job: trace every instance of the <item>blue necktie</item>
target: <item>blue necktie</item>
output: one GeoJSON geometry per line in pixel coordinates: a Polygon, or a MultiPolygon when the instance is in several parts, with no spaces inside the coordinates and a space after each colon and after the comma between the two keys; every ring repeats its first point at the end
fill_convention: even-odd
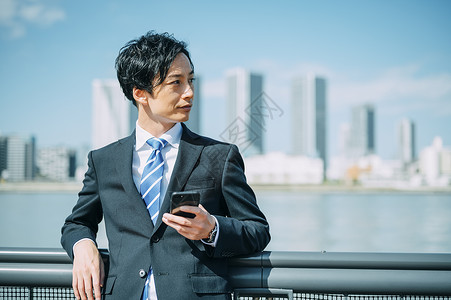
{"type": "Polygon", "coordinates": [[[146,205],[151,218],[153,223],[155,224],[159,213],[160,205],[160,187],[163,174],[164,166],[164,161],[161,153],[161,149],[168,143],[164,139],[154,138],[150,138],[147,142],[153,149],[153,150],[147,161],[143,171],[142,176],[140,188],[141,195],[146,205]]]}
{"type": "MultiPolygon", "coordinates": [[[[147,207],[148,211],[153,223],[155,224],[159,213],[160,205],[160,189],[164,166],[164,161],[161,152],[162,148],[167,144],[167,140],[156,138],[147,139],[147,144],[153,148],[152,152],[147,161],[142,174],[140,188],[141,195],[147,207]]],[[[149,285],[152,272],[152,268],[150,268],[145,285],[142,297],[142,300],[148,300],[149,285]]]]}

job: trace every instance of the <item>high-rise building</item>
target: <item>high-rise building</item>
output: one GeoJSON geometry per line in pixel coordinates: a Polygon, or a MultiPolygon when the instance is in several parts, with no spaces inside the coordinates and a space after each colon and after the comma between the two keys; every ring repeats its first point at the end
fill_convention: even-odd
{"type": "Polygon", "coordinates": [[[442,162],[441,164],[442,157],[441,157],[444,149],[443,145],[443,141],[440,136],[433,139],[432,145],[423,149],[420,153],[419,158],[419,168],[420,172],[423,176],[425,181],[428,185],[438,185],[443,174],[442,169],[443,171],[442,162]]]}
{"type": "Polygon", "coordinates": [[[44,148],[40,149],[38,155],[37,164],[39,169],[39,173],[43,178],[56,181],[67,181],[75,178],[76,164],[76,151],[68,148],[59,146],[61,147],[52,147],[44,148]]]}
{"type": "Polygon", "coordinates": [[[3,177],[3,170],[4,172],[7,168],[7,137],[5,136],[0,136],[0,179],[4,178],[3,177]]]}
{"type": "Polygon", "coordinates": [[[137,109],[124,95],[117,80],[109,79],[105,80],[95,79],[92,84],[93,109],[92,114],[92,147],[95,149],[102,147],[119,139],[128,136],[132,132],[135,127],[138,114],[137,109]]]}
{"type": "Polygon", "coordinates": [[[200,87],[201,85],[201,78],[197,75],[196,78],[194,82],[193,81],[194,87],[194,92],[193,105],[190,113],[190,117],[188,121],[186,122],[185,123],[191,131],[192,131],[199,134],[201,133],[201,106],[202,108],[201,99],[200,87]]]}
{"type": "Polygon", "coordinates": [[[352,156],[356,157],[360,157],[373,154],[375,153],[375,112],[374,107],[370,104],[366,104],[362,105],[353,107],[352,112],[351,135],[351,142],[352,156]]]}
{"type": "Polygon", "coordinates": [[[415,124],[411,120],[407,119],[400,120],[398,127],[398,146],[399,158],[405,167],[406,166],[413,162],[416,158],[415,137],[415,124]]]}
{"type": "Polygon", "coordinates": [[[36,159],[37,153],[36,144],[36,140],[34,136],[30,136],[30,137],[26,139],[25,158],[25,176],[26,180],[30,180],[35,178],[36,176],[37,170],[36,159]]]}
{"type": "Polygon", "coordinates": [[[263,150],[264,116],[261,112],[263,97],[263,76],[260,74],[253,73],[241,68],[237,68],[227,71],[227,127],[221,137],[227,141],[235,144],[239,147],[244,156],[250,156],[264,153],[264,148],[263,150]]]}
{"type": "Polygon", "coordinates": [[[6,136],[0,137],[0,176],[4,179],[10,181],[22,181],[34,179],[36,171],[36,154],[35,137],[24,137],[16,135],[6,136]]]}
{"type": "Polygon", "coordinates": [[[440,155],[440,159],[441,167],[440,165],[441,172],[443,175],[448,176],[449,180],[449,185],[451,185],[451,149],[449,148],[443,148],[440,155]]]}
{"type": "Polygon", "coordinates": [[[327,98],[326,94],[327,88],[327,84],[324,78],[312,75],[300,77],[293,80],[292,87],[292,132],[293,154],[321,158],[323,161],[324,174],[326,174],[327,164],[327,98]]]}

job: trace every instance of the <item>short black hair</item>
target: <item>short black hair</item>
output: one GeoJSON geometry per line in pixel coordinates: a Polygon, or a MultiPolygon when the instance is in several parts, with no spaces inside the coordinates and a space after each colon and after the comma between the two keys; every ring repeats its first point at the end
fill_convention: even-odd
{"type": "Polygon", "coordinates": [[[136,106],[136,103],[133,97],[133,88],[145,90],[152,94],[153,89],[158,85],[162,84],[173,61],[179,53],[185,54],[189,60],[191,67],[194,72],[194,67],[189,54],[186,43],[178,40],[168,33],[157,33],[150,31],[137,39],[129,41],[125,46],[120,49],[118,57],[116,59],[115,65],[119,82],[125,96],[136,106]]]}

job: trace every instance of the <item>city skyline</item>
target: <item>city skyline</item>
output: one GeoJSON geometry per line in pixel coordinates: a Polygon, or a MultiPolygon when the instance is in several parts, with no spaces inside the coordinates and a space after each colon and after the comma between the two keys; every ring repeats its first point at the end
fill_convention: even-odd
{"type": "Polygon", "coordinates": [[[429,146],[435,136],[442,136],[445,145],[451,145],[451,132],[447,129],[451,124],[451,46],[447,31],[451,24],[448,17],[451,7],[448,1],[435,1],[431,3],[412,1],[362,3],[358,1],[315,3],[304,1],[287,1],[285,5],[255,2],[241,3],[234,1],[222,4],[175,2],[175,8],[165,3],[136,2],[142,12],[136,13],[134,8],[115,1],[90,3],[90,10],[77,4],[55,1],[7,1],[0,3],[0,62],[3,66],[0,72],[0,129],[2,134],[16,133],[36,136],[38,146],[62,145],[75,146],[91,144],[91,83],[94,78],[115,78],[114,60],[120,48],[129,40],[153,29],[159,32],[167,31],[188,42],[195,66],[196,73],[202,76],[202,133],[217,139],[228,125],[224,112],[227,106],[225,74],[228,69],[238,66],[265,76],[264,93],[278,104],[286,114],[266,127],[264,148],[268,151],[288,152],[291,148],[290,105],[290,83],[294,77],[311,73],[325,78],[328,83],[328,157],[338,154],[339,125],[350,119],[351,106],[372,102],[376,109],[376,153],[385,158],[395,158],[397,154],[396,124],[403,118],[409,118],[416,124],[417,150],[429,146]],[[151,9],[162,13],[149,16],[145,11],[151,9]],[[168,22],[168,15],[174,17],[168,22]],[[284,143],[276,143],[281,138],[284,143]]]}
{"type": "MultiPolygon", "coordinates": [[[[290,153],[272,152],[266,153],[262,148],[262,142],[268,123],[283,115],[283,111],[263,91],[263,76],[243,69],[234,69],[228,72],[228,117],[232,125],[224,131],[221,136],[225,141],[235,143],[240,149],[245,158],[250,182],[261,184],[319,184],[330,175],[332,180],[339,180],[344,183],[361,179],[364,185],[387,184],[384,180],[390,179],[390,184],[414,187],[423,185],[438,186],[450,185],[451,148],[444,148],[440,137],[435,137],[433,144],[421,150],[419,161],[416,160],[415,136],[415,124],[406,118],[397,125],[398,160],[384,161],[375,154],[374,127],[376,117],[375,108],[370,104],[359,105],[352,108],[352,122],[340,131],[341,157],[327,158],[325,140],[327,82],[322,78],[314,76],[300,77],[293,80],[292,116],[294,132],[293,140],[302,142],[290,153]],[[330,169],[327,163],[329,159],[333,161],[330,169]]],[[[84,163],[77,163],[76,150],[61,146],[40,148],[36,146],[35,137],[7,136],[0,135],[0,181],[44,180],[67,181],[87,171],[84,163]]],[[[114,80],[103,80],[95,79],[92,83],[92,101],[93,117],[92,140],[94,150],[111,143],[133,131],[137,116],[136,108],[129,101],[125,101],[118,83],[114,80]]],[[[195,121],[199,121],[201,117],[198,110],[195,121]]],[[[195,100],[200,101],[199,93],[195,100]]],[[[196,88],[201,86],[197,81],[196,88]]],[[[80,162],[86,161],[79,157],[80,162]]]]}

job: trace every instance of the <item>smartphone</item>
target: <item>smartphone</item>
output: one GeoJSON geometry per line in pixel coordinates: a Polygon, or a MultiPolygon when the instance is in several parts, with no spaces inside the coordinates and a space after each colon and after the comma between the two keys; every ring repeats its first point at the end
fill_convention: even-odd
{"type": "Polygon", "coordinates": [[[195,214],[184,212],[179,209],[180,206],[186,206],[184,205],[194,206],[198,206],[199,204],[200,199],[200,195],[198,192],[190,191],[185,191],[183,192],[173,192],[171,196],[171,206],[170,210],[172,214],[188,218],[194,218],[195,214]]]}

